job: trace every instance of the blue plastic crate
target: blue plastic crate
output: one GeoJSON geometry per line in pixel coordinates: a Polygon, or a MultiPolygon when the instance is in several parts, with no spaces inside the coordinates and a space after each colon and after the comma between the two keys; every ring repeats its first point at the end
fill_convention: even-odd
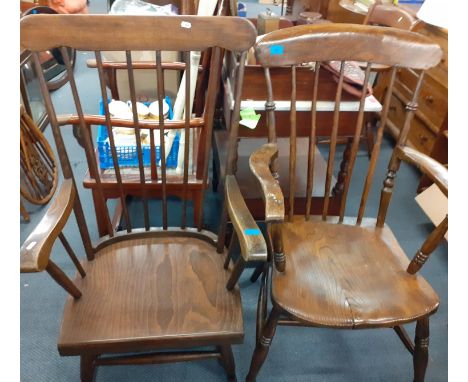
{"type": "MultiPolygon", "coordinates": [[[[106,126],[101,125],[98,127],[97,144],[100,168],[104,170],[114,167],[111,148],[107,140],[108,135],[106,126]]],[[[138,167],[138,161],[137,146],[116,146],[119,167],[138,167]]],[[[166,168],[176,168],[178,163],[178,158],[180,135],[178,132],[175,137],[169,154],[166,161],[166,168]]],[[[150,166],[150,159],[151,157],[149,145],[142,145],[143,166],[150,166]]],[[[160,146],[156,146],[156,162],[158,166],[160,165],[161,155],[160,150],[160,146]]],[[[172,106],[169,97],[165,99],[169,106],[169,119],[173,118],[172,106]]],[[[100,101],[100,111],[101,115],[104,115],[104,109],[102,101],[100,101]]],[[[150,103],[144,103],[148,106],[150,103]]]]}

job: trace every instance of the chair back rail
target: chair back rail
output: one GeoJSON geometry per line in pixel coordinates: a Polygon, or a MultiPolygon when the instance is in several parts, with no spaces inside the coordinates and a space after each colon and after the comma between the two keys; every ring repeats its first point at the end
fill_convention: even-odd
{"type": "MultiPolygon", "coordinates": [[[[73,179],[73,185],[76,189],[72,168],[62,136],[61,126],[68,124],[79,126],[80,143],[84,149],[93,185],[100,203],[105,208],[105,222],[111,239],[115,235],[104,192],[107,182],[96,158],[96,149],[93,139],[92,128],[102,124],[107,131],[113,164],[112,169],[118,197],[121,203],[126,232],[131,233],[138,228],[130,218],[130,213],[125,201],[126,193],[125,187],[128,179],[122,170],[113,132],[113,127],[123,127],[135,134],[137,167],[135,167],[136,177],[141,185],[143,228],[145,232],[152,231],[149,204],[149,190],[157,188],[160,192],[162,200],[162,230],[169,230],[168,215],[168,197],[176,184],[180,191],[176,194],[181,200],[180,230],[188,230],[187,208],[194,186],[201,188],[201,208],[195,226],[200,233],[203,226],[203,202],[205,190],[208,186],[208,166],[214,115],[220,75],[222,54],[224,50],[233,50],[243,54],[255,42],[256,32],[250,22],[236,17],[221,17],[169,16],[164,17],[93,15],[80,16],[68,15],[32,15],[21,20],[21,47],[32,51],[35,67],[40,69],[39,52],[56,47],[60,48],[64,59],[76,113],[65,116],[57,116],[41,70],[37,70],[65,179],[73,179]],[[166,121],[163,114],[164,84],[163,70],[186,70],[185,93],[190,94],[195,82],[190,80],[191,64],[191,52],[211,50],[208,83],[201,117],[192,118],[190,97],[186,96],[185,105],[186,113],[182,120],[166,121]],[[104,116],[85,114],[70,60],[64,47],[74,47],[78,50],[93,51],[95,58],[92,65],[97,69],[104,116]],[[104,68],[106,64],[102,51],[123,51],[127,59],[118,66],[127,70],[132,110],[132,120],[123,120],[112,117],[109,110],[104,68]],[[132,52],[138,50],[155,51],[155,62],[144,67],[153,70],[158,94],[159,118],[156,122],[139,120],[134,69],[143,65],[132,61],[132,52]],[[166,158],[170,149],[165,142],[165,132],[180,128],[181,146],[179,156],[184,155],[177,170],[169,172],[166,158]],[[181,51],[183,58],[183,63],[162,63],[161,51],[181,51]],[[150,165],[145,164],[143,158],[142,132],[144,128],[149,135],[150,165]],[[160,144],[160,164],[156,164],[156,142],[159,138],[160,144]],[[190,148],[193,143],[193,161],[190,148]]],[[[81,203],[77,193],[74,208],[88,258],[92,260],[96,249],[92,246],[81,203]]],[[[238,81],[242,83],[243,67],[238,81]]],[[[240,87],[235,98],[240,100],[240,87]]],[[[236,135],[236,129],[231,129],[232,133],[236,135]]]]}
{"type": "MultiPolygon", "coordinates": [[[[329,128],[330,139],[323,199],[322,219],[327,221],[332,179],[336,158],[340,116],[343,112],[340,106],[342,98],[346,61],[364,62],[363,84],[368,84],[373,63],[388,65],[391,71],[390,82],[383,104],[380,123],[368,167],[364,172],[362,193],[356,220],[358,226],[362,222],[379,154],[397,70],[401,67],[407,67],[418,71],[418,84],[411,100],[408,104],[405,122],[397,141],[397,147],[405,145],[412,119],[417,106],[416,102],[426,69],[437,65],[442,56],[441,48],[425,37],[412,32],[374,26],[343,24],[322,24],[318,25],[303,25],[285,30],[279,30],[265,35],[255,46],[257,61],[264,67],[268,98],[266,104],[270,143],[276,142],[275,104],[270,75],[270,68],[287,67],[291,69],[291,89],[289,168],[289,208],[285,218],[291,221],[295,213],[294,208],[295,189],[298,176],[307,176],[305,219],[310,219],[314,178],[314,152],[317,139],[317,102],[321,100],[317,85],[325,64],[331,61],[340,61],[340,69],[336,76],[337,83],[332,124],[329,128]],[[311,120],[307,158],[307,174],[296,174],[297,149],[296,144],[297,127],[296,122],[296,66],[313,63],[315,72],[315,84],[312,91],[311,120]]],[[[347,200],[363,127],[366,98],[368,94],[367,86],[362,86],[358,100],[359,105],[354,133],[350,139],[350,149],[344,152],[348,157],[343,169],[344,178],[338,222],[342,223],[345,217],[347,200]]],[[[390,201],[394,177],[400,162],[399,156],[393,153],[388,168],[388,174],[383,187],[376,225],[382,228],[390,201]]],[[[281,238],[273,237],[274,254],[279,258],[282,254],[281,238]]],[[[277,174],[278,169],[273,158],[271,168],[274,177],[287,175],[277,174]]],[[[284,257],[275,263],[279,266],[284,269],[284,257]]],[[[270,233],[280,232],[275,229],[270,233]]]]}

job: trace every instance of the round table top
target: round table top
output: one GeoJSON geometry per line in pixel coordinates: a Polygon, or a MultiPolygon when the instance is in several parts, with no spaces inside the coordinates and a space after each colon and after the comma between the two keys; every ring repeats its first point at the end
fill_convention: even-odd
{"type": "Polygon", "coordinates": [[[339,5],[343,8],[348,10],[354,13],[357,13],[363,15],[367,15],[368,10],[364,8],[366,6],[362,5],[362,6],[356,4],[354,0],[340,0],[339,5]]]}

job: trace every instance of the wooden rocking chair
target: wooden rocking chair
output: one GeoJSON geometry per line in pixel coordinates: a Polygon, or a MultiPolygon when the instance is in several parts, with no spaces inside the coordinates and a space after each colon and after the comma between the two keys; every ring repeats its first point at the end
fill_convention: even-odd
{"type": "Polygon", "coordinates": [[[416,166],[436,183],[447,196],[448,192],[447,170],[437,162],[405,145],[425,70],[438,64],[442,56],[441,48],[425,37],[412,32],[383,27],[346,24],[299,26],[269,33],[255,45],[256,58],[264,68],[269,91],[268,98],[270,141],[250,156],[250,168],[259,181],[264,194],[266,219],[270,246],[269,262],[264,266],[257,315],[257,340],[247,380],[253,382],[266,358],[278,325],[337,328],[342,329],[393,328],[414,358],[414,381],[423,382],[428,360],[429,316],[437,310],[439,303],[438,296],[425,279],[417,274],[448,229],[448,217],[432,232],[410,262],[385,221],[398,169],[402,160],[416,166]],[[339,105],[342,91],[344,61],[366,62],[364,84],[368,81],[373,63],[389,65],[392,77],[384,102],[381,122],[363,183],[361,200],[356,217],[345,217],[347,199],[364,119],[365,90],[362,92],[358,117],[349,161],[345,169],[344,187],[338,216],[329,216],[329,202],[340,115],[339,105]],[[317,131],[320,127],[316,114],[317,86],[312,89],[313,97],[309,143],[307,173],[297,173],[296,120],[296,66],[306,62],[316,62],[315,75],[319,79],[321,62],[341,60],[341,72],[335,100],[335,107],[325,186],[323,190],[324,201],[321,216],[311,216],[312,191],[314,187],[314,154],[317,131]],[[363,217],[379,154],[383,131],[389,109],[391,92],[397,70],[401,67],[408,67],[420,71],[417,87],[412,100],[407,106],[407,116],[389,164],[387,176],[384,182],[377,219],[363,217]],[[291,68],[292,93],[291,98],[289,173],[278,173],[274,99],[271,89],[269,70],[279,66],[291,68]],[[296,215],[294,192],[299,176],[307,179],[307,208],[304,216],[296,215]],[[289,177],[289,204],[285,207],[283,195],[277,179],[283,176],[289,177]],[[414,345],[401,325],[416,321],[416,335],[414,345]]]}
{"type": "MultiPolygon", "coordinates": [[[[244,337],[241,302],[237,281],[239,276],[222,256],[227,252],[223,243],[218,243],[216,234],[203,229],[203,212],[191,228],[188,223],[187,202],[191,175],[189,171],[189,151],[190,129],[204,129],[203,154],[203,189],[207,189],[208,167],[216,90],[219,83],[220,60],[224,49],[246,53],[255,42],[256,31],[248,21],[236,17],[68,15],[33,15],[21,19],[21,47],[31,51],[35,66],[39,68],[39,52],[61,46],[77,114],[73,116],[57,116],[41,70],[39,78],[62,168],[64,179],[56,198],[42,221],[21,247],[21,272],[40,272],[45,270],[71,295],[66,302],[58,345],[60,356],[81,356],[81,381],[93,381],[96,366],[102,365],[159,363],[189,361],[205,358],[218,359],[225,368],[230,381],[235,381],[235,368],[231,345],[241,343],[244,337]],[[115,233],[106,209],[108,234],[92,244],[61,131],[77,120],[80,127],[82,141],[96,187],[102,200],[105,183],[101,179],[92,138],[92,125],[106,125],[123,210],[124,228],[115,233]],[[99,75],[99,98],[107,99],[101,50],[126,51],[133,108],[133,121],[113,119],[104,101],[104,116],[88,115],[83,112],[67,50],[63,46],[79,50],[94,51],[99,75]],[[184,121],[165,121],[162,114],[164,93],[162,51],[184,51],[186,71],[190,73],[190,51],[204,51],[212,48],[212,54],[204,119],[191,120],[188,112],[184,121]],[[162,193],[162,227],[150,226],[150,212],[146,188],[142,187],[142,212],[145,227],[136,228],[124,199],[122,176],[112,132],[114,126],[126,127],[134,132],[136,139],[139,178],[142,185],[150,183],[162,193]],[[160,115],[158,121],[139,121],[136,106],[131,50],[156,50],[154,78],[157,85],[160,115]],[[185,129],[184,174],[172,175],[165,162],[164,129],[185,129]],[[88,261],[80,262],[61,232],[74,210],[88,261]],[[50,259],[52,246],[58,236],[78,269],[74,282],[50,259]],[[169,227],[168,222],[176,213],[168,207],[169,191],[175,184],[182,189],[181,227],[169,227]],[[144,168],[140,133],[143,128],[151,131],[151,168],[144,168]],[[161,164],[156,166],[155,141],[156,132],[160,136],[161,164]]],[[[244,203],[232,175],[226,179],[226,207],[242,249],[241,257],[246,261],[266,259],[267,251],[264,239],[244,203]]],[[[239,71],[239,83],[243,83],[243,67],[239,71]]],[[[186,94],[190,93],[190,79],[186,83],[186,94]]]]}

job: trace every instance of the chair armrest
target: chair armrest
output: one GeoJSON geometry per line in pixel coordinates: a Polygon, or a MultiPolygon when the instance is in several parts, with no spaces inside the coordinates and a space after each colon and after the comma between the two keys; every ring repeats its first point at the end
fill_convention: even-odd
{"type": "Polygon", "coordinates": [[[40,222],[34,230],[25,241],[21,247],[20,252],[20,269],[22,273],[36,272],[40,272],[44,270],[48,264],[52,246],[65,225],[72,210],[76,191],[75,190],[72,179],[65,179],[53,202],[40,222]]]}
{"type": "Polygon", "coordinates": [[[271,173],[270,166],[272,161],[277,158],[278,152],[278,148],[276,144],[272,143],[268,143],[263,145],[250,156],[249,161],[249,165],[252,172],[259,182],[263,192],[262,194],[265,204],[265,222],[280,222],[284,220],[285,209],[284,204],[284,197],[278,182],[271,173]]]}
{"type": "Polygon", "coordinates": [[[418,167],[421,172],[428,176],[431,180],[435,182],[444,194],[446,196],[448,196],[448,171],[443,165],[426,155],[416,150],[406,146],[401,147],[395,147],[396,155],[402,160],[418,167]]]}
{"type": "Polygon", "coordinates": [[[245,203],[234,175],[227,175],[225,178],[225,194],[228,213],[231,221],[237,234],[241,250],[241,254],[245,262],[252,261],[267,261],[267,248],[265,240],[261,231],[249,211],[245,203]]]}

